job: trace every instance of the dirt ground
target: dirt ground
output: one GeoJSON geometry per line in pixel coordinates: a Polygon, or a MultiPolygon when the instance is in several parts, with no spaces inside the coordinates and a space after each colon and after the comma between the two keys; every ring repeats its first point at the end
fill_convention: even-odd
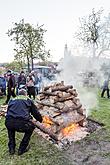
{"type": "Polygon", "coordinates": [[[80,141],[73,143],[66,151],[65,149],[65,153],[68,159],[70,160],[71,164],[72,165],[110,165],[110,132],[107,130],[103,128],[99,129],[101,130],[98,130],[87,137],[83,139],[80,141]]]}

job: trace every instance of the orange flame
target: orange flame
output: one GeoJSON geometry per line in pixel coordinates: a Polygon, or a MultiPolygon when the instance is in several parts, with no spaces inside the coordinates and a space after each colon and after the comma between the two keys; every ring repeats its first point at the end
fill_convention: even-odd
{"type": "Polygon", "coordinates": [[[72,134],[77,128],[78,128],[79,124],[74,123],[70,125],[62,130],[63,137],[64,136],[72,134]]]}
{"type": "Polygon", "coordinates": [[[47,116],[43,116],[43,124],[44,122],[45,126],[50,127],[53,123],[49,117],[47,116]]]}

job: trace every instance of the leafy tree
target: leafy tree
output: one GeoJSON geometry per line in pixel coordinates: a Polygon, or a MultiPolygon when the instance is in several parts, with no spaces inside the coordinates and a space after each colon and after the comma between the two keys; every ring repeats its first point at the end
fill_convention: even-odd
{"type": "Polygon", "coordinates": [[[98,11],[97,12],[93,9],[92,8],[92,13],[90,15],[79,19],[80,23],[79,31],[78,31],[76,35],[79,40],[82,41],[85,46],[90,50],[91,47],[92,53],[92,57],[100,57],[102,55],[107,55],[109,51],[110,54],[110,14],[109,16],[105,18],[101,21],[101,17],[103,10],[101,9],[98,11]]]}
{"type": "Polygon", "coordinates": [[[13,61],[11,62],[6,64],[5,67],[7,71],[9,69],[14,71],[16,72],[19,72],[22,68],[19,62],[15,61],[13,61]]]}
{"type": "Polygon", "coordinates": [[[45,59],[51,56],[50,55],[50,54],[45,51],[45,43],[43,38],[46,31],[43,27],[43,25],[39,26],[38,23],[36,27],[35,27],[29,24],[24,22],[24,19],[23,19],[18,23],[14,23],[14,27],[7,32],[8,36],[12,38],[10,39],[13,41],[15,41],[15,47],[14,51],[16,52],[15,57],[15,59],[21,62],[23,61],[27,61],[28,65],[28,72],[30,69],[30,64],[32,69],[33,69],[34,58],[35,59],[47,60],[45,59]]]}

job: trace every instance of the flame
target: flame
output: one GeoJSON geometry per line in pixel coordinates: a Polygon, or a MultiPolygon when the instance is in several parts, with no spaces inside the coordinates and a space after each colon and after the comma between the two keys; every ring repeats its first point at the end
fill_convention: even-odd
{"type": "Polygon", "coordinates": [[[74,131],[78,128],[79,124],[74,123],[70,125],[69,126],[64,128],[62,131],[63,136],[64,136],[68,135],[73,134],[74,131]]]}
{"type": "Polygon", "coordinates": [[[45,126],[50,127],[51,127],[51,126],[53,123],[49,117],[47,116],[43,116],[43,124],[44,122],[45,126]]]}

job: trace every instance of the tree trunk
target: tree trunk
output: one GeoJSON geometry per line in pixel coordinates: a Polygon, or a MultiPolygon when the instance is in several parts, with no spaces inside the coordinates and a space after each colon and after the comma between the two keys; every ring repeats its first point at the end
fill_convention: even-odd
{"type": "Polygon", "coordinates": [[[34,65],[33,58],[31,59],[32,71],[34,69],[34,65]]]}
{"type": "Polygon", "coordinates": [[[30,72],[30,64],[28,55],[27,54],[27,58],[28,68],[28,72],[30,72]]]}
{"type": "Polygon", "coordinates": [[[93,60],[96,56],[96,46],[95,48],[96,44],[94,41],[92,46],[94,47],[92,47],[93,51],[92,49],[93,53],[93,60]]]}

